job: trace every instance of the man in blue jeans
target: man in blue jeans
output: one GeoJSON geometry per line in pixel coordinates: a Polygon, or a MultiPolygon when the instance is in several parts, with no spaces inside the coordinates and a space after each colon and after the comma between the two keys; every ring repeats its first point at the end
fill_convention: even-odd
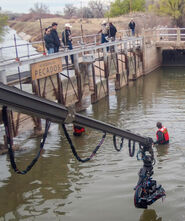
{"type": "Polygon", "coordinates": [[[135,36],[135,23],[133,19],[134,18],[132,18],[129,24],[129,28],[130,28],[132,32],[132,36],[135,36]]]}
{"type": "MultiPolygon", "coordinates": [[[[67,23],[66,25],[65,23],[65,29],[62,33],[62,41],[65,47],[66,47],[70,50],[74,49],[73,48],[72,45],[71,30],[70,28],[72,27],[71,25],[67,23]]],[[[74,63],[74,59],[73,55],[69,56],[71,57],[71,61],[73,65],[74,63]]],[[[67,65],[68,63],[68,56],[65,56],[65,59],[67,65]]]]}
{"type": "Polygon", "coordinates": [[[58,36],[57,27],[58,24],[55,22],[54,23],[53,21],[52,26],[50,33],[53,39],[54,45],[54,53],[55,53],[59,52],[60,42],[60,40],[58,36]]]}

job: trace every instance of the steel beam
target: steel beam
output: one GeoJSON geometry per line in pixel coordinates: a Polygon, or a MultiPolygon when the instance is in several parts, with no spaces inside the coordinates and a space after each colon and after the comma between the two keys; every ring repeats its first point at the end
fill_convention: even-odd
{"type": "MultiPolygon", "coordinates": [[[[5,105],[12,109],[25,114],[32,115],[52,121],[58,123],[65,123],[66,118],[69,117],[70,114],[67,108],[62,105],[45,99],[29,93],[20,90],[14,87],[11,87],[0,83],[0,105],[5,105]]],[[[142,136],[131,132],[126,130],[121,129],[109,124],[93,119],[78,113],[75,113],[73,117],[74,117],[73,123],[79,124],[85,126],[98,130],[129,139],[134,141],[140,143],[145,146],[151,144],[151,138],[142,136]]]]}

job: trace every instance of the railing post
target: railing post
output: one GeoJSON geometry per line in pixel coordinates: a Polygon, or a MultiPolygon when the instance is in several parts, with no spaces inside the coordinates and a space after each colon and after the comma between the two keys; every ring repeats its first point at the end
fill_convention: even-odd
{"type": "Polygon", "coordinates": [[[160,30],[158,29],[156,29],[156,40],[159,41],[160,41],[160,30]]]}
{"type": "Polygon", "coordinates": [[[3,58],[3,50],[4,49],[0,48],[0,61],[1,61],[5,60],[3,58]]]}
{"type": "Polygon", "coordinates": [[[181,39],[180,32],[180,28],[177,28],[177,43],[180,43],[181,39]]]}
{"type": "Polygon", "coordinates": [[[128,44],[127,39],[124,43],[124,50],[126,54],[127,52],[128,44]]]}

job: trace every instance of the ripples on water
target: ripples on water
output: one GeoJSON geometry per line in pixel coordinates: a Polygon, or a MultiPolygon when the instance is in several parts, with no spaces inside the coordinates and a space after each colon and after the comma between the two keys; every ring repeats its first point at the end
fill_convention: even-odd
{"type": "MultiPolygon", "coordinates": [[[[0,156],[0,220],[35,220],[92,221],[96,220],[101,221],[136,221],[157,221],[161,220],[166,221],[181,221],[185,220],[185,180],[184,176],[185,166],[184,136],[185,132],[185,119],[184,115],[185,103],[185,73],[183,68],[159,69],[149,75],[139,79],[126,87],[107,98],[88,108],[83,114],[131,131],[155,138],[155,134],[156,130],[155,126],[157,121],[161,121],[168,128],[170,136],[170,145],[155,148],[156,164],[154,168],[154,178],[163,185],[167,193],[167,197],[163,203],[160,199],[146,210],[136,209],[134,206],[133,197],[134,193],[133,188],[136,184],[138,177],[137,173],[142,166],[142,162],[136,160],[136,158],[130,158],[128,154],[127,141],[125,141],[124,149],[119,153],[114,150],[112,140],[112,136],[108,135],[104,143],[98,153],[92,161],[83,164],[78,162],[74,159],[61,129],[58,125],[52,124],[43,155],[31,172],[25,176],[16,175],[12,170],[7,156],[0,156]]],[[[86,134],[80,138],[73,138],[74,143],[79,153],[83,157],[87,157],[98,143],[102,136],[101,132],[95,131],[87,128],[86,134]]],[[[39,139],[33,139],[26,142],[24,146],[29,147],[29,151],[16,154],[16,160],[19,166],[23,169],[28,164],[35,155],[39,144],[39,139]]],[[[71,134],[72,128],[69,124],[68,128],[71,134]]]]}

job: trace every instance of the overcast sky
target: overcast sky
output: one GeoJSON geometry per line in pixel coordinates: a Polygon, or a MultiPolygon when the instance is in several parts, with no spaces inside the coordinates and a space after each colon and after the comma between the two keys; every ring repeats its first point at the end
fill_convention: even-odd
{"type": "MultiPolygon", "coordinates": [[[[42,3],[48,6],[49,10],[53,13],[57,11],[63,11],[65,4],[72,4],[77,7],[79,7],[87,5],[87,4],[89,0],[0,0],[0,7],[1,7],[3,11],[9,11],[23,13],[28,13],[30,8],[33,8],[34,4],[37,3],[42,3]]],[[[103,2],[105,1],[109,2],[109,0],[102,0],[103,2]]]]}
{"type": "Polygon", "coordinates": [[[62,11],[66,3],[67,4],[72,4],[77,7],[79,7],[82,5],[80,4],[85,5],[90,0],[0,0],[0,7],[1,7],[3,11],[8,11],[24,13],[28,13],[30,8],[33,8],[34,4],[37,3],[42,3],[48,6],[48,7],[51,12],[62,11]]]}

